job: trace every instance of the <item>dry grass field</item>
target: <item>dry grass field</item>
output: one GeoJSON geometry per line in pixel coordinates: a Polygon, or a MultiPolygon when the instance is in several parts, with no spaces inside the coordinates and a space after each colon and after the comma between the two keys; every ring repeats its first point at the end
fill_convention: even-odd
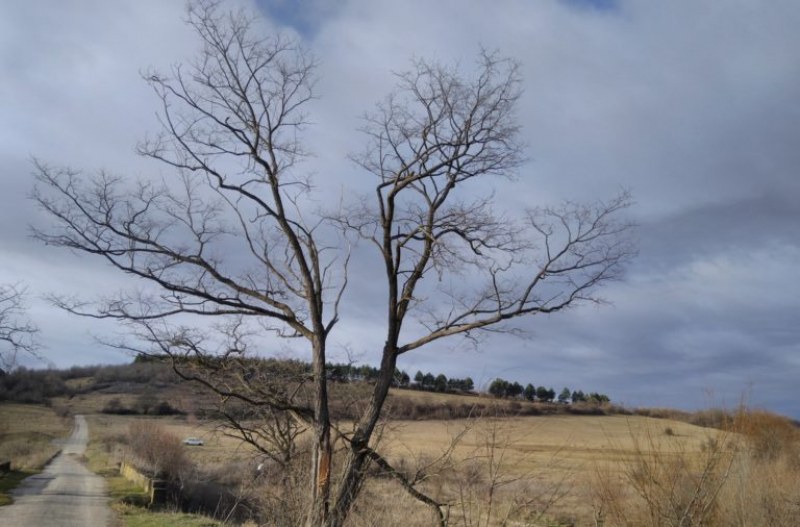
{"type": "MultiPolygon", "coordinates": [[[[629,469],[648,453],[655,452],[665,456],[701,458],[708,444],[724,441],[723,432],[677,421],[637,416],[592,416],[555,415],[541,416],[391,422],[385,427],[381,437],[380,450],[407,474],[423,474],[419,487],[438,500],[452,504],[453,525],[547,525],[594,525],[598,475],[621,481],[629,469]],[[494,494],[493,513],[486,514],[486,492],[494,494]]],[[[209,473],[224,474],[248,472],[259,460],[241,441],[222,435],[212,423],[180,418],[152,418],[124,416],[94,415],[89,417],[95,439],[109,443],[124,442],[124,437],[145,422],[153,421],[180,438],[197,437],[204,439],[204,446],[184,448],[190,460],[209,473]]],[[[395,483],[376,474],[365,493],[365,501],[390,499],[391,507],[382,507],[382,514],[361,504],[354,517],[354,525],[393,525],[397,518],[408,520],[410,513],[421,526],[432,520],[430,511],[412,499],[395,483]]]]}
{"type": "Polygon", "coordinates": [[[11,503],[9,492],[26,477],[38,471],[57,453],[59,448],[56,441],[69,435],[71,428],[71,419],[60,416],[51,408],[41,406],[0,403],[0,462],[10,461],[12,471],[7,474],[0,474],[0,506],[11,503]]]}
{"type": "Polygon", "coordinates": [[[0,461],[11,460],[13,470],[36,470],[41,469],[45,462],[57,452],[59,447],[52,441],[69,436],[72,421],[71,417],[60,416],[51,408],[35,405],[9,404],[0,404],[0,461]]]}
{"type": "Polygon", "coordinates": [[[644,453],[652,451],[674,456],[701,456],[705,445],[720,438],[722,432],[675,421],[636,416],[589,416],[555,415],[466,420],[401,422],[389,424],[382,437],[382,448],[394,462],[412,473],[421,469],[429,474],[424,487],[440,501],[454,504],[453,515],[464,525],[494,524],[485,514],[486,494],[493,494],[497,524],[513,520],[524,523],[536,521],[563,524],[594,525],[593,496],[598,474],[607,474],[618,480],[644,453]]]}

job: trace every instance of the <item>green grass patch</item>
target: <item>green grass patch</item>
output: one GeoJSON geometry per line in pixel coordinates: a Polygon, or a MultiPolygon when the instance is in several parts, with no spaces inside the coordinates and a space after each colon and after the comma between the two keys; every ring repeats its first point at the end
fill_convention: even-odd
{"type": "Polygon", "coordinates": [[[164,512],[152,512],[142,508],[128,505],[114,508],[120,513],[123,524],[127,527],[221,527],[222,524],[207,517],[196,515],[180,513],[164,512]]]}
{"type": "Polygon", "coordinates": [[[36,473],[32,471],[11,471],[11,472],[0,475],[0,506],[10,505],[13,501],[10,492],[14,489],[26,478],[36,473]]]}
{"type": "Polygon", "coordinates": [[[149,495],[143,489],[120,475],[117,465],[98,442],[91,442],[88,446],[85,454],[85,458],[88,468],[105,479],[108,492],[112,502],[112,507],[114,504],[131,505],[145,508],[149,502],[149,495]]]}

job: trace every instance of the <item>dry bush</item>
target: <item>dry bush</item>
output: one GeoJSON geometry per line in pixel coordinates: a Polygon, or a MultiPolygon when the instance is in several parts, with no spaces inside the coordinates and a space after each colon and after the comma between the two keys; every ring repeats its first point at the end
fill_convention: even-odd
{"type": "Polygon", "coordinates": [[[733,423],[734,430],[744,436],[750,449],[750,454],[757,459],[773,461],[783,458],[789,463],[796,466],[800,460],[800,431],[789,419],[766,411],[742,411],[737,414],[733,423]]]}
{"type": "Polygon", "coordinates": [[[723,513],[717,525],[724,526],[755,527],[796,527],[800,516],[800,475],[796,466],[792,466],[783,459],[761,460],[748,456],[741,456],[737,461],[732,478],[723,490],[720,500],[724,505],[721,509],[723,513]]]}
{"type": "Polygon", "coordinates": [[[745,527],[795,527],[800,517],[800,433],[795,425],[786,418],[764,411],[748,411],[742,410],[735,417],[733,425],[741,437],[742,453],[737,460],[733,477],[724,490],[723,499],[725,504],[724,511],[720,524],[745,527]]]}
{"type": "Polygon", "coordinates": [[[661,419],[668,419],[689,422],[690,413],[668,408],[637,408],[632,412],[636,415],[661,419]]]}
{"type": "Polygon", "coordinates": [[[151,421],[137,421],[130,424],[128,434],[128,444],[131,461],[139,468],[152,474],[172,480],[180,479],[183,474],[191,468],[191,463],[186,455],[184,447],[179,437],[171,433],[160,425],[151,421]]]}
{"type": "Polygon", "coordinates": [[[252,504],[254,509],[253,514],[261,527],[279,527],[293,525],[299,525],[306,512],[305,507],[310,486],[306,468],[310,462],[310,449],[307,441],[298,439],[294,456],[287,463],[280,463],[266,458],[261,464],[261,471],[247,470],[240,479],[239,490],[242,499],[252,504]]]}
{"type": "Polygon", "coordinates": [[[723,430],[732,430],[733,426],[733,418],[731,412],[720,408],[712,408],[710,409],[697,411],[689,415],[687,422],[694,425],[698,426],[723,430]]]}
{"type": "Polygon", "coordinates": [[[366,483],[361,495],[354,505],[346,524],[347,527],[392,527],[433,526],[438,525],[439,521],[436,514],[431,508],[424,506],[404,491],[398,490],[397,482],[382,478],[371,478],[366,483]]]}
{"type": "Polygon", "coordinates": [[[720,509],[719,494],[729,477],[736,453],[735,444],[728,433],[721,432],[717,435],[710,436],[700,451],[690,447],[685,440],[675,435],[658,434],[646,429],[642,438],[631,432],[634,445],[633,453],[627,461],[620,476],[599,469],[596,478],[594,496],[595,515],[599,525],[671,527],[682,527],[714,525],[720,509]]]}
{"type": "Polygon", "coordinates": [[[659,439],[648,431],[643,437],[634,437],[636,448],[621,474],[605,469],[597,469],[593,493],[593,501],[597,525],[630,526],[781,527],[795,526],[800,515],[800,465],[798,459],[800,440],[797,428],[785,418],[761,411],[752,412],[742,408],[736,414],[715,410],[697,413],[703,422],[725,427],[720,432],[708,436],[699,449],[691,447],[685,440],[677,436],[661,435],[659,439]]]}

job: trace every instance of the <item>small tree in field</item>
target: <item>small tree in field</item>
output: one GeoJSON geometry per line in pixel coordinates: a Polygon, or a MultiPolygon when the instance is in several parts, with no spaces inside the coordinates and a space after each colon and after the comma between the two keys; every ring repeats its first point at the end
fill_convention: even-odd
{"type": "MultiPolygon", "coordinates": [[[[585,302],[599,302],[597,287],[618,277],[632,250],[626,236],[628,225],[616,217],[629,203],[626,195],[602,202],[530,209],[518,217],[495,212],[490,194],[469,192],[472,186],[490,178],[513,176],[523,160],[515,114],[521,87],[517,64],[491,53],[480,53],[474,76],[422,59],[397,76],[397,89],[364,118],[365,149],[352,158],[368,177],[371,191],[339,212],[316,213],[307,198],[313,187],[298,165],[308,150],[302,139],[307,104],[313,97],[315,61],[294,42],[279,35],[259,35],[251,17],[220,12],[217,3],[193,3],[188,17],[202,44],[200,58],[165,75],[146,76],[161,102],[162,133],[140,145],[140,153],[175,170],[173,179],[134,181],[104,172],[90,178],[73,170],[37,163],[35,199],[54,221],[55,227],[35,233],[45,243],[95,255],[149,286],[106,298],[91,306],[62,298],[58,304],[76,313],[128,323],[138,340],[117,345],[140,352],[169,355],[177,372],[219,393],[224,400],[286,413],[311,430],[308,502],[302,523],[309,526],[342,526],[361,490],[371,462],[396,479],[405,491],[438,511],[443,524],[446,519],[439,505],[393,468],[375,447],[375,434],[400,357],[444,339],[512,329],[507,324],[516,318],[554,313],[585,302]],[[326,363],[328,339],[338,323],[350,256],[348,241],[365,241],[376,250],[373,264],[383,272],[386,290],[380,366],[369,399],[349,432],[334,426],[330,418],[326,363]],[[312,356],[311,367],[288,378],[263,374],[247,357],[261,334],[304,340],[312,356]],[[332,435],[345,444],[343,462],[333,465],[332,435]]],[[[422,385],[433,386],[435,378],[427,374],[422,385]]]]}

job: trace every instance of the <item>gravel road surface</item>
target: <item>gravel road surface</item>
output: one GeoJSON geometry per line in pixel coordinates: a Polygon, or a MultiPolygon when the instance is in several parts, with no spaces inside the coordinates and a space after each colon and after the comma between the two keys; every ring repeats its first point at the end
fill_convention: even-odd
{"type": "Polygon", "coordinates": [[[14,492],[14,504],[0,508],[0,526],[7,527],[107,527],[112,517],[108,502],[104,480],[87,469],[80,459],[85,450],[88,439],[88,426],[84,416],[75,416],[75,427],[71,436],[64,443],[62,451],[45,469],[42,473],[29,477],[14,492]]]}

